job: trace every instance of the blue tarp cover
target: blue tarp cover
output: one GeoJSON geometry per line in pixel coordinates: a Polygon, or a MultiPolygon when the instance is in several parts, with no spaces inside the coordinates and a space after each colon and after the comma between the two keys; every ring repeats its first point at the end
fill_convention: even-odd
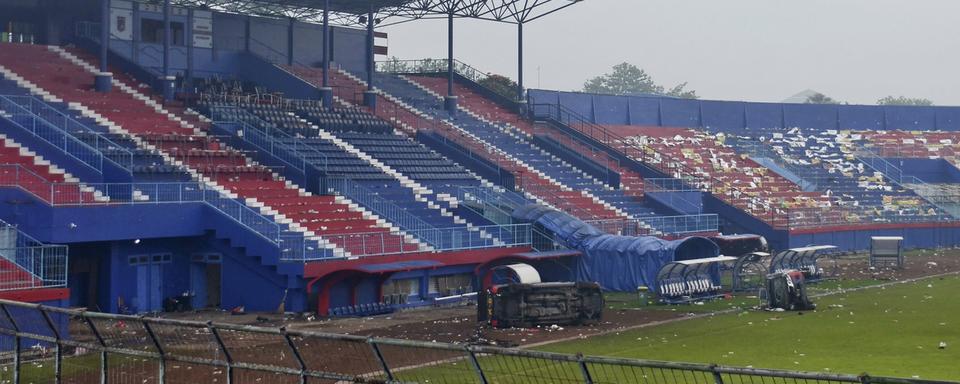
{"type": "Polygon", "coordinates": [[[583,256],[578,259],[577,272],[577,281],[598,282],[605,290],[618,291],[635,291],[638,286],[655,286],[656,275],[662,266],[673,261],[712,257],[719,256],[719,247],[708,239],[700,237],[692,237],[680,240],[669,241],[653,237],[631,237],[606,234],[594,227],[568,214],[538,205],[526,205],[516,209],[513,214],[515,220],[537,224],[553,234],[568,247],[582,251],[583,256]]]}

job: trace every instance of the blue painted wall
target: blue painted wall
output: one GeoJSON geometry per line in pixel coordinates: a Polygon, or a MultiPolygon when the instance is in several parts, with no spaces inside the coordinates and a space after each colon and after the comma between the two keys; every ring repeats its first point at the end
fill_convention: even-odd
{"type": "Polygon", "coordinates": [[[704,128],[708,128],[732,132],[761,128],[798,127],[821,129],[870,129],[933,130],[955,131],[960,130],[960,107],[926,107],[851,105],[823,105],[680,99],[667,97],[637,96],[617,96],[533,89],[528,92],[529,105],[544,104],[560,104],[583,117],[587,121],[599,124],[704,128]]]}
{"type": "Polygon", "coordinates": [[[911,176],[916,177],[928,183],[960,183],[960,171],[954,165],[942,158],[932,159],[906,158],[888,158],[885,160],[900,168],[904,176],[911,176]]]}
{"type": "Polygon", "coordinates": [[[870,246],[869,242],[871,236],[904,236],[904,247],[908,249],[921,248],[953,247],[960,244],[960,228],[915,228],[845,231],[836,231],[813,234],[791,235],[789,246],[798,247],[814,244],[829,244],[838,246],[842,250],[868,250],[870,246]]]}
{"type": "MultiPolygon", "coordinates": [[[[219,13],[213,13],[213,49],[181,46],[171,46],[170,59],[171,71],[175,74],[184,74],[188,67],[188,50],[192,50],[194,75],[203,77],[215,74],[232,75],[241,64],[236,61],[239,53],[247,50],[271,63],[288,64],[290,59],[289,50],[290,20],[219,13]]],[[[110,47],[114,52],[159,74],[162,67],[162,44],[141,42],[139,34],[142,19],[162,20],[162,13],[143,10],[136,10],[131,27],[134,32],[134,39],[130,41],[111,39],[110,47]]],[[[331,35],[333,51],[331,58],[335,65],[354,71],[361,71],[365,68],[366,30],[334,26],[331,35]]],[[[322,60],[322,25],[310,23],[294,22],[293,27],[293,62],[298,65],[317,66],[322,60]]],[[[73,20],[66,20],[59,28],[74,32],[73,20]]],[[[171,21],[187,23],[187,16],[171,14],[171,21]]],[[[99,16],[87,15],[87,20],[99,23],[99,16]]],[[[66,39],[73,40],[78,37],[69,32],[66,39]]]]}
{"type": "Polygon", "coordinates": [[[188,290],[197,291],[197,286],[191,286],[190,255],[199,252],[215,252],[222,255],[222,309],[242,305],[249,310],[275,310],[287,289],[287,310],[298,311],[305,309],[306,301],[303,292],[303,264],[279,263],[275,246],[202,203],[80,207],[52,207],[41,202],[31,195],[16,188],[0,188],[0,219],[17,225],[20,229],[43,242],[76,245],[82,251],[71,256],[92,258],[83,273],[101,276],[93,282],[75,278],[70,279],[70,284],[79,284],[78,288],[86,290],[81,296],[88,302],[77,305],[94,304],[104,310],[115,311],[119,309],[118,297],[123,297],[126,304],[134,312],[155,310],[163,298],[180,294],[188,290]],[[158,267],[129,265],[129,255],[150,255],[170,253],[173,260],[158,267]],[[95,294],[91,293],[90,285],[96,286],[95,294]],[[155,292],[152,299],[145,291],[155,292]],[[103,243],[98,248],[90,243],[103,243]]]}

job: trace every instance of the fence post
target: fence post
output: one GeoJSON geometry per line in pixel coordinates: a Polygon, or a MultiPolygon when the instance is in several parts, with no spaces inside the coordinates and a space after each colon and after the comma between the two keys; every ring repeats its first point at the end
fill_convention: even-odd
{"type": "Polygon", "coordinates": [[[152,328],[145,318],[141,317],[140,321],[148,335],[151,339],[159,354],[160,354],[160,358],[158,362],[158,375],[157,384],[165,384],[165,353],[163,347],[158,339],[155,334],[152,328]]]}
{"type": "Polygon", "coordinates": [[[591,374],[589,370],[586,362],[582,353],[577,353],[577,361],[584,379],[584,384],[593,384],[593,380],[591,374]]]}
{"type": "Polygon", "coordinates": [[[474,352],[469,346],[463,347],[468,355],[470,361],[478,376],[478,378],[481,384],[487,384],[488,382],[487,378],[486,378],[482,368],[474,352]]]}
{"type": "Polygon", "coordinates": [[[55,348],[54,375],[55,383],[60,384],[62,381],[62,343],[61,345],[62,335],[47,310],[39,309],[40,310],[56,341],[55,348]]]}
{"type": "Polygon", "coordinates": [[[716,366],[715,364],[710,366],[710,370],[714,378],[714,380],[715,384],[723,384],[723,379],[721,374],[717,368],[717,364],[716,366]]]}
{"type": "Polygon", "coordinates": [[[375,356],[380,364],[386,376],[388,382],[394,382],[394,377],[387,362],[386,362],[378,345],[374,339],[368,339],[367,342],[371,347],[373,351],[375,356]]]}
{"type": "Polygon", "coordinates": [[[14,361],[13,384],[20,384],[21,352],[22,354],[20,329],[16,321],[9,311],[6,305],[0,304],[0,308],[5,316],[9,319],[11,326],[16,333],[14,336],[14,361]]]}
{"type": "Polygon", "coordinates": [[[305,362],[300,352],[290,336],[287,332],[285,327],[281,329],[282,334],[288,345],[292,351],[301,369],[300,376],[300,384],[307,384],[307,378],[306,373],[307,367],[305,362]]]}
{"type": "Polygon", "coordinates": [[[226,384],[231,384],[233,381],[233,360],[230,352],[223,341],[218,329],[214,327],[211,321],[207,321],[207,325],[218,345],[221,349],[224,355],[226,363],[225,374],[226,372],[226,384]]]}
{"type": "Polygon", "coordinates": [[[107,346],[101,334],[89,317],[81,315],[83,320],[91,330],[97,340],[103,348],[100,352],[100,384],[107,384],[108,380],[108,357],[106,349],[107,346]]]}

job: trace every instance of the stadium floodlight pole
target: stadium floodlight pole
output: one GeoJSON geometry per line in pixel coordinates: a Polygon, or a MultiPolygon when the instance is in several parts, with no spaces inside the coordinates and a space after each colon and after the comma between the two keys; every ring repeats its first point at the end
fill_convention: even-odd
{"type": "Polygon", "coordinates": [[[333,104],[333,92],[329,85],[330,55],[329,43],[330,39],[329,12],[330,4],[330,0],[324,0],[323,19],[323,40],[322,44],[323,54],[322,58],[323,62],[322,67],[322,86],[320,90],[321,99],[325,108],[332,108],[333,104]]]}
{"type": "Polygon", "coordinates": [[[448,93],[445,99],[445,107],[449,113],[454,114],[457,110],[457,97],[454,93],[454,14],[452,10],[448,14],[448,85],[448,93]]]}
{"type": "Polygon", "coordinates": [[[170,76],[170,48],[172,37],[171,31],[170,10],[170,0],[164,0],[163,7],[163,31],[162,80],[164,101],[170,101],[174,99],[175,77],[170,76]]]}
{"type": "Polygon", "coordinates": [[[108,65],[108,58],[109,40],[111,28],[110,11],[110,0],[101,0],[101,14],[100,37],[100,71],[96,74],[95,81],[95,87],[97,91],[105,93],[110,91],[112,80],[112,76],[109,72],[108,65]]]}
{"type": "Polygon", "coordinates": [[[517,23],[518,27],[518,60],[517,93],[517,99],[520,106],[522,113],[522,106],[524,102],[523,70],[523,22],[521,21],[517,23]]]}
{"type": "Polygon", "coordinates": [[[371,6],[367,16],[367,91],[364,92],[364,104],[372,109],[376,109],[376,94],[374,90],[374,74],[375,68],[374,57],[375,59],[374,50],[375,39],[374,32],[374,27],[375,23],[374,18],[374,11],[371,6]]]}

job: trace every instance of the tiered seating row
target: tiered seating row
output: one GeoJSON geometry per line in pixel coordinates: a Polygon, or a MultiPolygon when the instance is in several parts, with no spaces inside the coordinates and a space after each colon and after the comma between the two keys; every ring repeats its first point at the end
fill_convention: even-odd
{"type": "MultiPolygon", "coordinates": [[[[47,47],[19,45],[7,45],[0,52],[0,63],[47,91],[66,101],[78,103],[164,151],[172,158],[192,165],[195,170],[215,181],[245,199],[255,199],[284,215],[310,214],[293,222],[321,236],[331,233],[340,234],[345,227],[354,232],[379,232],[378,236],[390,240],[369,242],[373,244],[395,244],[391,250],[386,246],[376,251],[389,252],[416,251],[417,244],[407,243],[397,234],[385,234],[386,228],[369,223],[344,223],[336,216],[327,217],[326,213],[351,210],[346,204],[328,201],[326,197],[305,195],[290,187],[284,181],[276,180],[267,168],[248,162],[243,155],[233,150],[227,149],[215,139],[202,135],[182,122],[183,118],[168,115],[150,100],[139,99],[117,87],[107,94],[93,91],[93,73],[66,59],[47,47]],[[282,196],[288,204],[272,208],[265,200],[282,196]]],[[[347,246],[332,239],[334,243],[352,253],[368,254],[370,250],[347,246]]]]}
{"type": "MultiPolygon", "coordinates": [[[[621,165],[614,159],[604,152],[588,146],[581,142],[553,129],[534,125],[530,120],[524,118],[514,111],[505,108],[499,104],[490,100],[476,92],[471,88],[454,82],[454,91],[457,96],[459,105],[489,121],[513,126],[518,128],[529,135],[545,134],[584,155],[620,174],[621,187],[627,195],[638,197],[642,197],[643,189],[643,179],[640,174],[621,165]]],[[[447,86],[447,80],[442,78],[429,76],[405,76],[411,80],[439,94],[445,94],[447,86]]]]}
{"type": "MultiPolygon", "coordinates": [[[[359,157],[365,154],[391,165],[389,151],[384,152],[381,140],[389,147],[400,151],[402,155],[409,155],[408,162],[416,162],[424,160],[411,160],[430,152],[406,138],[389,133],[365,133],[366,127],[383,125],[381,120],[354,110],[324,111],[351,122],[338,127],[349,131],[334,132],[361,152],[354,153],[326,138],[320,138],[320,130],[307,124],[296,113],[285,110],[285,106],[293,103],[276,104],[266,103],[231,105],[220,101],[205,104],[202,109],[211,112],[216,118],[243,121],[255,127],[272,132],[274,143],[325,171],[328,176],[327,187],[350,198],[396,223],[403,230],[426,230],[442,228],[447,231],[459,228],[458,235],[468,239],[471,244],[492,243],[492,239],[484,240],[483,234],[475,230],[468,230],[465,222],[460,222],[417,192],[369,161],[359,157]]],[[[396,170],[415,180],[445,175],[431,172],[419,166],[405,166],[396,170]]],[[[476,181],[468,174],[461,172],[458,178],[440,177],[451,182],[466,181],[461,185],[477,185],[476,181]]]]}

